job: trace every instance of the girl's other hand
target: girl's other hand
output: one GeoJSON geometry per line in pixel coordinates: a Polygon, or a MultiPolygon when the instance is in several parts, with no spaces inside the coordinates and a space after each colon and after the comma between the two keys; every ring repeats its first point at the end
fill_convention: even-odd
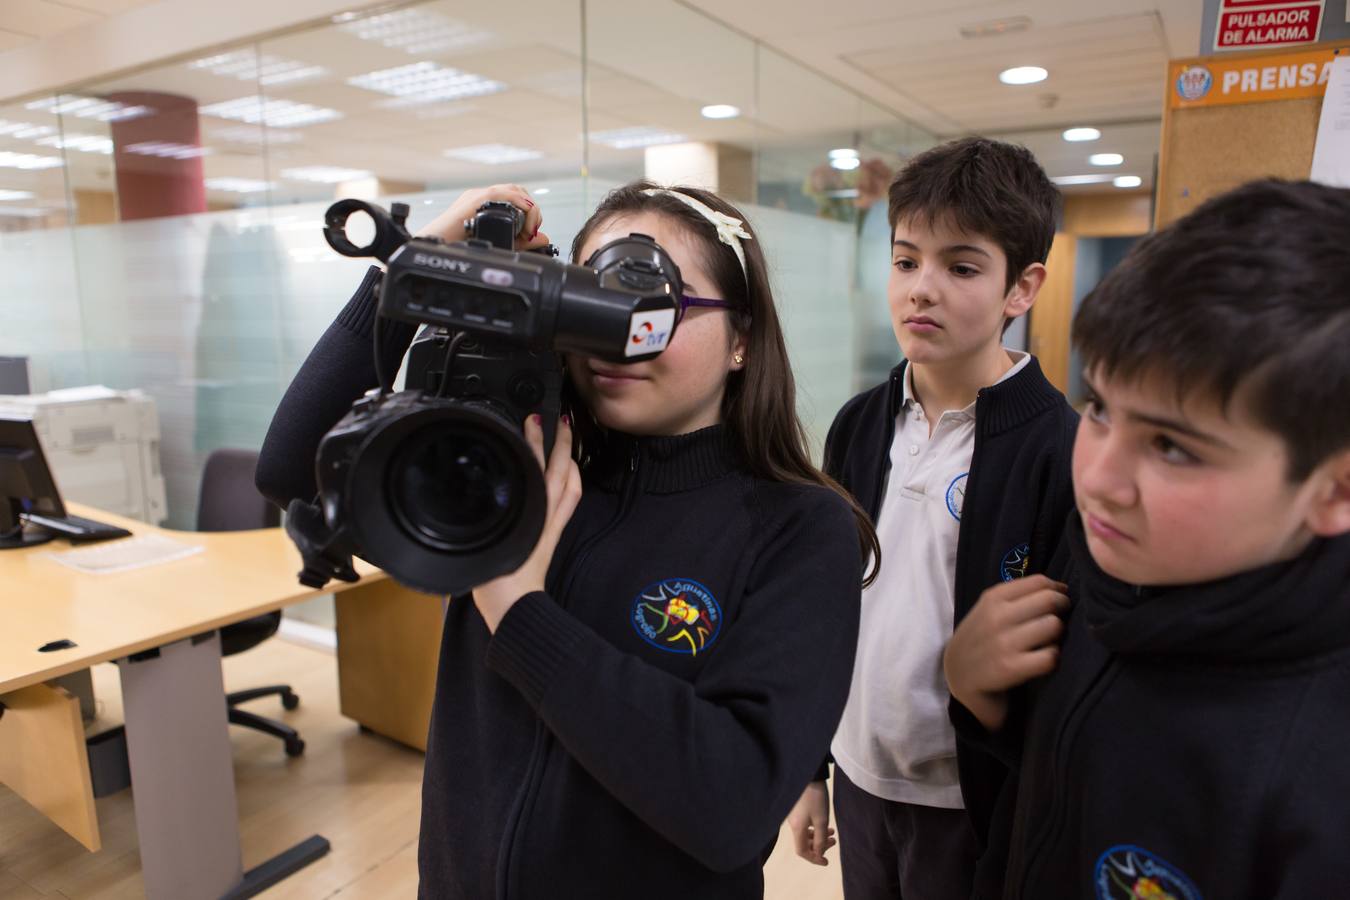
{"type": "Polygon", "coordinates": [[[448,242],[465,240],[468,236],[465,231],[464,222],[473,218],[482,204],[491,201],[509,202],[524,213],[523,227],[516,237],[515,250],[531,249],[549,244],[548,236],[541,232],[542,214],[526,189],[517,184],[501,184],[466,191],[446,210],[417,232],[417,237],[437,237],[448,242]]]}

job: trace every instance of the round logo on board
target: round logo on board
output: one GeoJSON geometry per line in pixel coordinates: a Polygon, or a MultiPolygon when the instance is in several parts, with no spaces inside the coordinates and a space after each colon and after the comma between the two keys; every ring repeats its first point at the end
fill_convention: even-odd
{"type": "Polygon", "coordinates": [[[1177,78],[1176,85],[1176,90],[1179,97],[1184,100],[1193,101],[1201,99],[1207,95],[1213,84],[1213,75],[1206,67],[1197,65],[1184,68],[1177,78]]]}
{"type": "Polygon", "coordinates": [[[1137,900],[1142,897],[1157,900],[1202,900],[1201,893],[1186,875],[1169,863],[1147,850],[1133,845],[1118,845],[1110,848],[1099,857],[1094,872],[1094,882],[1097,900],[1137,900]]]}

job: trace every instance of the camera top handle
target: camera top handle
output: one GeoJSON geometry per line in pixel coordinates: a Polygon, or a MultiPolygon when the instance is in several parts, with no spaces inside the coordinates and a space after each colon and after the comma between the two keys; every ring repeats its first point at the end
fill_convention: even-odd
{"type": "Polygon", "coordinates": [[[405,223],[411,207],[404,203],[392,203],[390,213],[376,205],[358,199],[345,199],[332,204],[325,213],[324,235],[330,246],[340,254],[350,257],[374,257],[386,263],[396,250],[411,239],[405,223]],[[371,243],[363,247],[358,247],[349,240],[346,233],[346,221],[354,212],[364,212],[374,221],[375,233],[371,243]]]}

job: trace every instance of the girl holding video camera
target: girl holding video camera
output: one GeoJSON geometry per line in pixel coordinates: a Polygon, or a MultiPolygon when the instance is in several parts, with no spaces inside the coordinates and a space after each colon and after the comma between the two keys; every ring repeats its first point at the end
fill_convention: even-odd
{"type": "MultiPolygon", "coordinates": [[[[424,778],[419,864],[421,896],[430,898],[543,897],[745,898],[763,896],[762,866],[784,819],[826,752],[849,690],[864,559],[880,555],[868,516],[811,463],[796,410],[793,378],[759,243],[742,213],[711,192],[637,182],[611,192],[581,229],[571,249],[578,262],[614,238],[637,232],[654,237],[680,269],[678,325],[666,351],[650,361],[623,366],[585,358],[568,358],[567,410],[547,459],[538,419],[527,420],[524,433],[545,472],[549,509],[542,536],[526,564],[448,605],[424,778]]],[[[376,379],[371,354],[377,273],[374,269],[299,372],[275,416],[258,472],[259,487],[277,503],[314,495],[312,460],[320,437],[376,379]]],[[[546,244],[539,208],[519,185],[469,191],[421,233],[450,241],[464,239],[463,222],[486,200],[507,200],[525,213],[518,249],[546,244]]],[[[383,323],[384,353],[401,356],[412,336],[412,326],[383,323]]]]}

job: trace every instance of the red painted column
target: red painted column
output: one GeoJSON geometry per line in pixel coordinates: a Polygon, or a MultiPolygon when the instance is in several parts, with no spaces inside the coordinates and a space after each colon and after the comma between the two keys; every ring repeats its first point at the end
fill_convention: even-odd
{"type": "Polygon", "coordinates": [[[121,221],[205,212],[207,208],[201,155],[200,132],[196,100],[192,98],[157,92],[124,91],[108,95],[107,99],[131,106],[143,106],[150,110],[148,114],[111,122],[118,204],[121,221]]]}

